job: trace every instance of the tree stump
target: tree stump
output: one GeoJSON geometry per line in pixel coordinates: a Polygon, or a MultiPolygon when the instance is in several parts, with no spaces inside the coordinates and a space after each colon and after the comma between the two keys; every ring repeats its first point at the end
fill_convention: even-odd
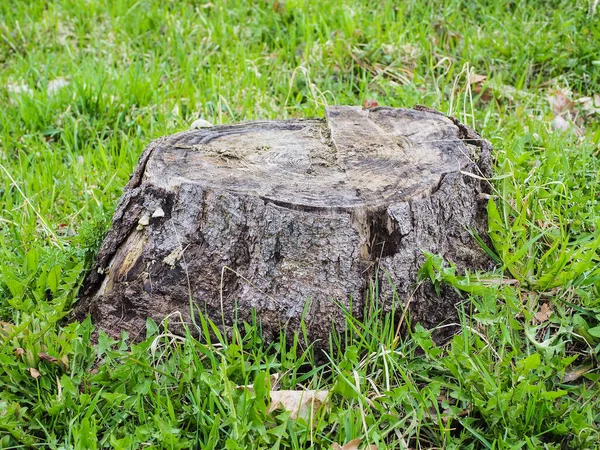
{"type": "Polygon", "coordinates": [[[125,329],[133,339],[142,338],[147,316],[159,321],[176,311],[189,323],[193,305],[220,326],[229,327],[236,321],[250,321],[254,310],[267,340],[279,335],[280,329],[298,332],[303,315],[309,339],[326,344],[332,325],[344,329],[344,308],[361,319],[369,287],[377,279],[380,304],[389,309],[394,295],[403,304],[409,303],[413,319],[429,327],[456,317],[457,294],[447,288],[439,295],[426,286],[415,290],[417,272],[424,259],[423,250],[439,254],[456,264],[459,270],[489,268],[490,262],[471,237],[470,227],[485,235],[487,228],[484,195],[489,186],[483,178],[491,175],[491,146],[473,131],[452,118],[425,107],[412,109],[329,107],[324,120],[259,121],[184,132],[152,142],[143,153],[113,217],[113,223],[101,247],[95,267],[86,278],[75,312],[79,319],[91,314],[94,323],[113,337],[125,329]]]}

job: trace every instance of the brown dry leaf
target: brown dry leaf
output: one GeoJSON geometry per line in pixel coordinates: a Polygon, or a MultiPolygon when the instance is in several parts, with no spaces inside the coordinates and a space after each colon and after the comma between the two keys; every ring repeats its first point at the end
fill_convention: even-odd
{"type": "Polygon", "coordinates": [[[69,370],[69,360],[66,354],[61,357],[61,362],[66,372],[67,371],[69,370]]]}
{"type": "Polygon", "coordinates": [[[549,303],[543,303],[542,305],[536,314],[535,313],[534,319],[535,323],[540,324],[545,322],[552,316],[553,312],[552,308],[549,303]]]}
{"type": "Polygon", "coordinates": [[[562,379],[562,383],[568,383],[573,382],[592,369],[592,365],[585,365],[576,368],[570,371],[566,372],[565,373],[562,379]]]}
{"type": "Polygon", "coordinates": [[[480,95],[480,100],[484,102],[490,102],[494,97],[491,89],[484,88],[484,84],[487,79],[487,76],[474,73],[470,73],[468,77],[468,81],[471,86],[473,91],[476,95],[480,95]]]}
{"type": "Polygon", "coordinates": [[[46,353],[40,352],[39,354],[38,352],[38,357],[40,360],[45,361],[51,363],[57,363],[58,361],[58,359],[54,357],[49,355],[46,353]]]}
{"type": "Polygon", "coordinates": [[[31,377],[35,379],[39,378],[41,376],[40,372],[36,369],[34,368],[31,368],[27,369],[30,374],[31,377]]]}
{"type": "Polygon", "coordinates": [[[473,72],[469,74],[468,79],[469,84],[482,84],[487,80],[487,76],[483,75],[480,75],[473,72]]]}
{"type": "Polygon", "coordinates": [[[361,438],[357,438],[348,442],[342,446],[341,446],[335,442],[332,446],[332,450],[358,450],[358,448],[361,442],[361,438]]]}
{"type": "Polygon", "coordinates": [[[379,106],[378,102],[375,100],[370,99],[366,99],[363,103],[363,109],[367,109],[374,108],[379,106]]]}
{"type": "Polygon", "coordinates": [[[308,419],[312,410],[316,409],[323,405],[327,406],[327,399],[329,395],[329,391],[323,390],[324,391],[308,390],[303,391],[287,390],[270,391],[271,403],[267,411],[268,414],[280,408],[289,411],[291,419],[301,418],[308,419]]]}
{"type": "Polygon", "coordinates": [[[574,103],[564,92],[559,89],[557,89],[554,94],[549,96],[549,100],[555,114],[559,115],[569,111],[573,109],[574,103]]]}
{"type": "Polygon", "coordinates": [[[20,348],[15,348],[14,352],[15,356],[20,357],[21,357],[25,354],[25,350],[24,349],[19,347],[20,348]]]}

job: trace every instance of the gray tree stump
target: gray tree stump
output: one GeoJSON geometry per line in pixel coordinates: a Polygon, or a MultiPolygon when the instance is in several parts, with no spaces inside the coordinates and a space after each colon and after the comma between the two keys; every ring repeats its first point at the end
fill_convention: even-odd
{"type": "Polygon", "coordinates": [[[359,318],[363,315],[368,288],[377,279],[380,305],[390,309],[394,291],[401,304],[409,303],[413,319],[429,327],[455,317],[456,294],[446,288],[439,297],[427,286],[414,290],[417,272],[424,259],[423,250],[440,254],[462,269],[482,269],[491,264],[469,234],[471,226],[484,236],[488,225],[483,197],[491,171],[489,143],[455,119],[424,107],[412,109],[329,107],[324,120],[260,121],[184,132],[156,140],[145,150],[120,202],[93,269],[84,282],[82,297],[75,309],[78,319],[91,313],[93,323],[115,337],[125,329],[133,339],[142,337],[147,316],[159,321],[178,310],[185,321],[192,322],[190,305],[194,305],[217,324],[229,328],[235,320],[250,321],[254,309],[267,339],[277,336],[281,328],[298,332],[303,314],[310,339],[326,344],[332,325],[344,329],[344,306],[359,318]]]}

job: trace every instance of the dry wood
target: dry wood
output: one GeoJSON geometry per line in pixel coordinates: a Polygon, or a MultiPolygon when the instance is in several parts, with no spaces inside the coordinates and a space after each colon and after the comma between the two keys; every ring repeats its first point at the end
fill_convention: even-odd
{"type": "Polygon", "coordinates": [[[462,269],[480,269],[491,264],[468,233],[471,227],[485,235],[487,222],[481,194],[487,192],[490,169],[490,144],[456,120],[424,107],[412,109],[329,107],[325,119],[253,122],[184,132],[155,141],[145,150],[120,202],[94,268],[86,279],[76,313],[80,319],[91,312],[93,321],[112,336],[125,329],[136,338],[144,328],[147,316],[159,321],[176,310],[191,323],[191,304],[228,329],[235,320],[250,320],[254,308],[268,339],[278,335],[281,327],[297,332],[303,313],[310,339],[326,343],[332,325],[344,327],[343,307],[360,319],[364,311],[367,289],[377,279],[380,305],[390,310],[395,291],[400,307],[410,301],[413,318],[431,326],[455,317],[456,293],[446,288],[439,297],[427,285],[415,290],[416,275],[425,250],[443,255],[462,269]]]}

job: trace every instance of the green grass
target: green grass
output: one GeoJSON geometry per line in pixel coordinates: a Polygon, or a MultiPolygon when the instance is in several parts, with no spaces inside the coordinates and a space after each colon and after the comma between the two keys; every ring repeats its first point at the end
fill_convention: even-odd
{"type": "Polygon", "coordinates": [[[107,0],[36,2],[10,0],[0,3],[0,411],[0,448],[167,448],[329,448],[361,437],[361,447],[428,449],[594,449],[600,446],[600,391],[598,365],[600,346],[600,181],[598,113],[587,115],[578,102],[571,112],[580,132],[553,130],[554,113],[547,97],[559,88],[574,100],[600,93],[600,17],[592,1],[332,1],[227,1],[199,2],[107,0]],[[495,147],[494,199],[488,204],[492,255],[499,263],[495,273],[456,275],[450,263],[431,255],[421,274],[436,284],[447,283],[464,293],[460,332],[445,346],[434,345],[429,332],[414,323],[410,334],[397,340],[392,318],[377,312],[375,297],[364,325],[349,318],[343,353],[334,342],[325,364],[306,348],[301,336],[293,347],[262,343],[259,325],[241,324],[232,339],[211,343],[159,333],[157,325],[150,322],[147,340],[136,346],[102,336],[98,345],[90,345],[91,323],[65,324],[85,270],[89,268],[120,194],[143,148],[155,137],[184,130],[200,116],[216,124],[243,120],[322,116],[325,104],[360,104],[368,98],[387,106],[410,107],[419,102],[456,116],[482,133],[495,147]],[[309,420],[291,418],[287,411],[267,412],[269,375],[280,373],[280,389],[330,389],[329,403],[309,420]],[[470,72],[488,76],[482,91],[467,81],[470,72]],[[47,87],[62,76],[69,84],[49,94],[47,87]],[[238,388],[253,383],[255,390],[238,388]]]}

